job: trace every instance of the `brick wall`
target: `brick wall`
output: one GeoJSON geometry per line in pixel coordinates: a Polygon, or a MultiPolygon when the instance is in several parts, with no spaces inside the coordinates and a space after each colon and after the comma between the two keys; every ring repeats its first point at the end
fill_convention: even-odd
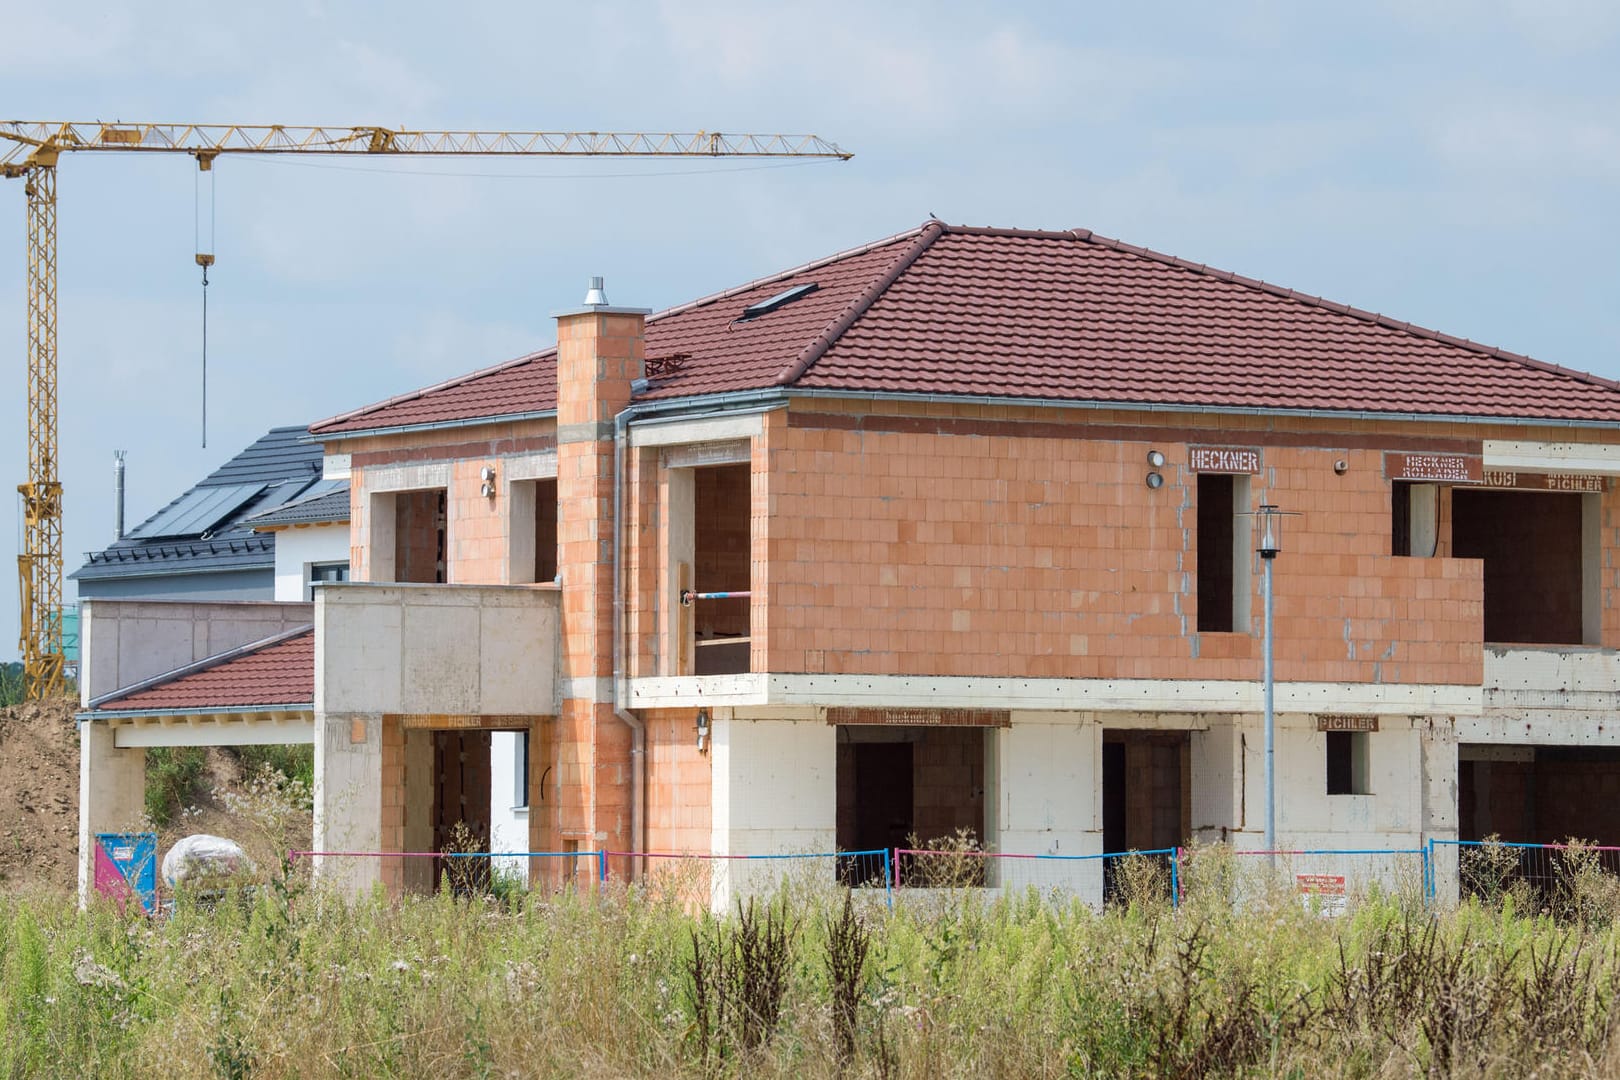
{"type": "Polygon", "coordinates": [[[1188,441],[1262,446],[1264,469],[1251,479],[1251,505],[1271,501],[1302,515],[1288,520],[1284,556],[1276,562],[1278,676],[1285,680],[1477,684],[1481,676],[1481,576],[1477,561],[1390,558],[1389,485],[1383,477],[1382,451],[1406,440],[1456,449],[1456,432],[1319,432],[1308,420],[1270,432],[1251,429],[1254,418],[1228,418],[1238,430],[1190,432],[1102,424],[1034,422],[1017,414],[960,407],[943,421],[904,416],[888,421],[795,411],[767,425],[770,462],[766,510],[768,670],[785,672],[1042,677],[1251,679],[1260,677],[1258,595],[1249,633],[1197,634],[1197,477],[1184,468],[1188,441]],[[1168,455],[1164,488],[1150,491],[1144,484],[1150,447],[1168,455]]]}

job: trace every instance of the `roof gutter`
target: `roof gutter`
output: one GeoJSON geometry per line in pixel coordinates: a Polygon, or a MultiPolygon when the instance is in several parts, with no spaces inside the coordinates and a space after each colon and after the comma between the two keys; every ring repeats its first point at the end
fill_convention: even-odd
{"type": "Polygon", "coordinates": [[[348,429],[324,433],[308,431],[297,440],[302,443],[322,443],[342,439],[414,433],[482,426],[492,424],[556,418],[556,409],[550,409],[506,414],[486,415],[456,420],[367,428],[348,429]]]}
{"type": "Polygon", "coordinates": [[[784,388],[781,392],[791,397],[819,398],[937,404],[960,404],[1096,411],[1118,411],[1212,415],[1236,415],[1296,418],[1344,419],[1404,422],[1433,422],[1467,424],[1498,424],[1506,426],[1574,428],[1601,430],[1620,430],[1620,421],[1586,421],[1569,419],[1437,414],[1365,410],[1293,409],[1268,407],[1214,406],[1135,402],[1080,400],[970,394],[946,394],[804,388],[784,388]]]}

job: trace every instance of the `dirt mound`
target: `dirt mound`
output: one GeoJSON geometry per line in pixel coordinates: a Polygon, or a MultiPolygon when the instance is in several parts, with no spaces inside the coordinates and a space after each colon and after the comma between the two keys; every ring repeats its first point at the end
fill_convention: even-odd
{"type": "Polygon", "coordinates": [[[28,702],[0,709],[0,888],[41,887],[71,892],[77,883],[78,743],[74,717],[77,701],[63,698],[44,702],[28,702]]]}

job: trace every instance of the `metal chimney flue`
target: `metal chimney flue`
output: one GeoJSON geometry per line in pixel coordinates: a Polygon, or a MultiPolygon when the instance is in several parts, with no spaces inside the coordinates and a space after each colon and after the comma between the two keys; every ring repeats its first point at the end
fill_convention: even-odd
{"type": "Polygon", "coordinates": [[[125,477],[125,450],[115,450],[114,476],[115,492],[115,540],[121,540],[124,535],[125,477]]]}
{"type": "Polygon", "coordinates": [[[588,307],[595,306],[609,306],[609,302],[605,294],[603,276],[592,276],[589,280],[589,288],[584,300],[584,305],[588,307]]]}

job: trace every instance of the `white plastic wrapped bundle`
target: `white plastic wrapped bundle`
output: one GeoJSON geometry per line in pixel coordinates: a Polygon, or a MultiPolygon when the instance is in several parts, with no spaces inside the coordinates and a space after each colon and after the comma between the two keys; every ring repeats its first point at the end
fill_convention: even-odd
{"type": "Polygon", "coordinates": [[[253,873],[255,865],[239,845],[231,840],[207,834],[194,834],[177,841],[169,850],[163,859],[161,869],[164,880],[171,887],[184,883],[217,882],[240,873],[253,873]]]}

